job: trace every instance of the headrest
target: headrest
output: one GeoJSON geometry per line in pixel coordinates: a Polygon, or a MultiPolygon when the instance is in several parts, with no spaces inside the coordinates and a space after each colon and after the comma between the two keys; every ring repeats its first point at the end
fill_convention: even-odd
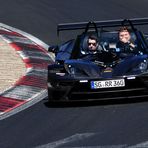
{"type": "Polygon", "coordinates": [[[137,38],[134,32],[131,32],[130,35],[131,35],[131,39],[132,41],[136,41],[137,38]]]}
{"type": "Polygon", "coordinates": [[[101,38],[101,42],[114,42],[118,41],[118,32],[114,31],[115,32],[105,32],[101,33],[101,37],[99,38],[101,38]]]}

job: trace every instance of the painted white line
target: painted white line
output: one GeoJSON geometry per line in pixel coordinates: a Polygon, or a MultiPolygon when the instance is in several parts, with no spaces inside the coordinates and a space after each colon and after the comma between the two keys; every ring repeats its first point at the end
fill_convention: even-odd
{"type": "Polygon", "coordinates": [[[3,29],[10,30],[18,33],[21,34],[29,39],[33,41],[42,47],[43,47],[47,50],[49,46],[50,45],[48,45],[39,39],[32,35],[21,30],[7,25],[2,23],[0,23],[0,27],[3,29]]]}
{"type": "Polygon", "coordinates": [[[43,52],[34,52],[27,50],[29,51],[22,50],[21,51],[17,51],[23,59],[38,59],[50,61],[51,60],[49,56],[43,52]]]}
{"type": "Polygon", "coordinates": [[[35,95],[38,94],[44,90],[43,88],[36,87],[24,85],[18,85],[20,86],[15,86],[7,90],[2,94],[1,95],[1,96],[15,99],[23,100],[27,100],[33,98],[34,98],[35,95]]]}
{"type": "MultiPolygon", "coordinates": [[[[48,51],[48,49],[50,46],[44,42],[32,35],[21,30],[7,25],[2,23],[0,23],[0,28],[12,31],[17,32],[20,34],[21,34],[34,42],[38,45],[39,45],[48,51]]],[[[50,53],[52,54],[49,54],[49,55],[54,62],[55,59],[54,54],[50,53]]]]}
{"type": "Polygon", "coordinates": [[[64,144],[72,142],[81,140],[91,137],[95,135],[95,133],[85,133],[79,134],[80,133],[73,135],[69,137],[65,138],[61,140],[50,143],[43,145],[35,147],[37,148],[55,148],[64,144]]]}
{"type": "Polygon", "coordinates": [[[148,141],[147,141],[140,143],[136,145],[126,147],[129,148],[148,148],[148,141]]]}
{"type": "Polygon", "coordinates": [[[9,112],[5,112],[5,113],[0,115],[0,120],[2,120],[11,116],[29,107],[33,105],[42,100],[42,99],[47,97],[47,90],[42,90],[42,92],[39,92],[41,93],[35,95],[34,98],[33,98],[29,101],[22,105],[18,107],[13,109],[13,110],[9,112]]]}
{"type": "MultiPolygon", "coordinates": [[[[80,141],[85,139],[86,140],[91,137],[92,139],[92,136],[96,136],[98,134],[96,133],[83,133],[79,134],[76,134],[66,138],[50,143],[43,145],[41,145],[34,148],[52,148],[65,147],[67,148],[71,146],[64,146],[65,143],[66,145],[71,143],[74,142],[80,141]]],[[[79,146],[81,147],[77,146],[76,147],[74,146],[70,147],[73,148],[124,148],[128,145],[124,144],[122,145],[103,145],[105,146],[101,145],[99,146],[100,145],[94,146],[95,145],[91,146],[79,146]]]]}
{"type": "Polygon", "coordinates": [[[47,71],[48,73],[47,68],[45,69],[34,69],[30,68],[28,69],[27,70],[26,76],[39,76],[45,78],[47,78],[47,71]]]}
{"type": "Polygon", "coordinates": [[[13,43],[14,42],[21,43],[25,44],[36,45],[35,43],[30,40],[27,39],[29,38],[19,37],[21,36],[9,35],[2,35],[4,39],[5,38],[6,39],[8,43],[13,43]]]}

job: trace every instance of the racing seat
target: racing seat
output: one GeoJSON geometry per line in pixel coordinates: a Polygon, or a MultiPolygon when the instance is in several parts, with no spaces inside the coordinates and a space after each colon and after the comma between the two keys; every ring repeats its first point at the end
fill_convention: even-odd
{"type": "Polygon", "coordinates": [[[116,45],[118,41],[118,32],[104,32],[102,33],[101,34],[101,39],[100,43],[102,46],[104,51],[107,51],[112,50],[112,51],[116,50],[116,45]]]}
{"type": "Polygon", "coordinates": [[[88,54],[88,42],[87,44],[88,39],[88,35],[84,36],[84,34],[81,38],[80,47],[80,54],[84,55],[88,54]]]}
{"type": "Polygon", "coordinates": [[[137,38],[134,32],[132,32],[130,33],[131,37],[131,41],[134,42],[138,39],[137,38]]]}

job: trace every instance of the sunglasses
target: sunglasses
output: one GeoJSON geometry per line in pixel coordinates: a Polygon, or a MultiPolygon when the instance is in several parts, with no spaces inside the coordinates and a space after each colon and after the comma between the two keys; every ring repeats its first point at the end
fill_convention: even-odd
{"type": "Polygon", "coordinates": [[[88,43],[89,47],[91,45],[96,46],[96,43],[88,43]]]}

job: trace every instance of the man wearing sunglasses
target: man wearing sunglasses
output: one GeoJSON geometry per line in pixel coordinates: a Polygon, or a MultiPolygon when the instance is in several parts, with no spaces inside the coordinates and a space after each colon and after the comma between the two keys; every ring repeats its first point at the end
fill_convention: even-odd
{"type": "Polygon", "coordinates": [[[98,38],[96,36],[92,35],[88,37],[88,42],[87,40],[88,46],[88,48],[89,52],[95,54],[97,52],[98,46],[98,38]]]}
{"type": "Polygon", "coordinates": [[[97,57],[98,59],[98,54],[101,50],[102,52],[102,48],[99,44],[99,40],[97,36],[92,34],[88,36],[87,40],[86,44],[87,42],[87,48],[86,53],[88,53],[84,55],[82,59],[84,60],[95,61],[96,59],[97,57]]]}

